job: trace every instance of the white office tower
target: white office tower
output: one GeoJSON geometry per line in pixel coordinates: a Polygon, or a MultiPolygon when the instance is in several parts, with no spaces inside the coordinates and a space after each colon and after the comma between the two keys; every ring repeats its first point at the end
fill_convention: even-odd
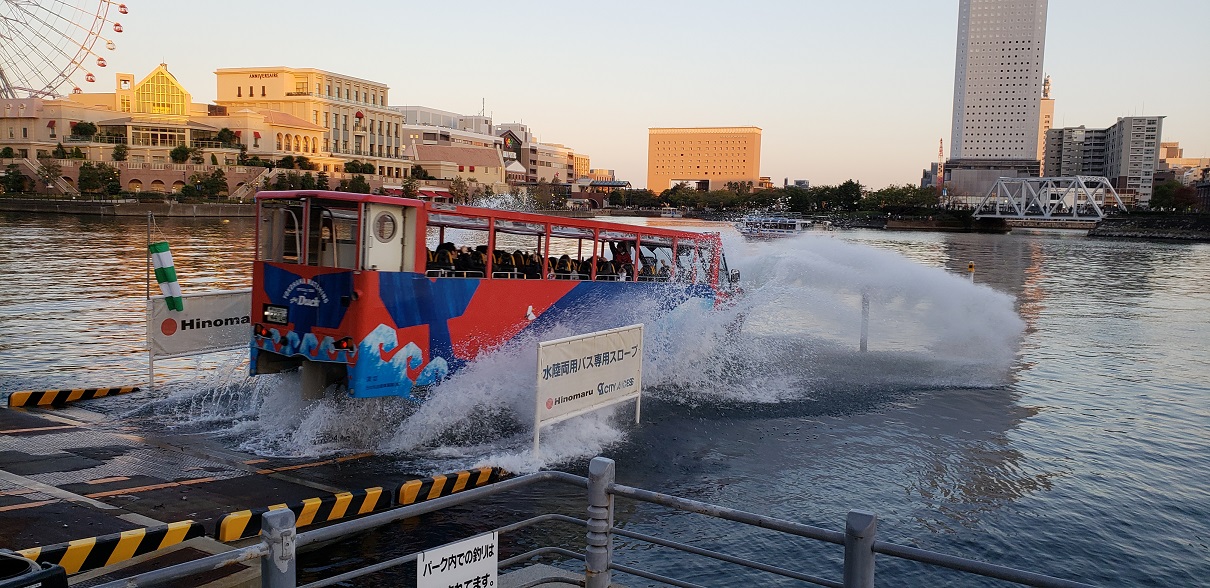
{"type": "Polygon", "coordinates": [[[1044,77],[1043,66],[1047,9],[1047,0],[960,0],[958,26],[952,133],[950,142],[952,167],[947,164],[947,171],[965,177],[953,178],[952,186],[968,196],[981,197],[982,193],[974,194],[976,186],[992,186],[997,176],[1038,175],[1040,168],[1038,159],[1040,104],[1044,77]]]}

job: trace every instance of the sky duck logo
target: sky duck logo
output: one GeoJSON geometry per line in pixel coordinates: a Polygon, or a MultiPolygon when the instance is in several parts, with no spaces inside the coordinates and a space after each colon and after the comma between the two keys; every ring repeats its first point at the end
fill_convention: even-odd
{"type": "Polygon", "coordinates": [[[291,304],[310,307],[319,307],[321,303],[327,303],[329,300],[327,294],[317,282],[307,278],[300,278],[289,285],[282,296],[291,304]]]}

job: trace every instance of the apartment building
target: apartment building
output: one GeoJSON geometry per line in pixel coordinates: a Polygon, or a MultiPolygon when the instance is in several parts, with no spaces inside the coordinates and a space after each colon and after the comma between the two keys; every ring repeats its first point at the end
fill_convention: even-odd
{"type": "Polygon", "coordinates": [[[649,128],[647,188],[657,193],[680,184],[702,190],[724,189],[728,182],[750,182],[755,187],[760,183],[761,128],[752,126],[735,127],[649,128]]]}
{"type": "Polygon", "coordinates": [[[403,115],[404,145],[418,144],[423,145],[484,147],[500,150],[503,145],[502,139],[494,135],[491,117],[476,115],[465,115],[424,106],[394,106],[390,108],[403,115]]]}
{"type": "Polygon", "coordinates": [[[584,158],[582,163],[586,169],[588,161],[587,155],[577,153],[571,148],[561,144],[539,142],[529,127],[521,123],[504,123],[493,126],[494,134],[502,138],[505,162],[519,161],[526,171],[526,182],[531,183],[541,181],[556,183],[569,183],[577,179],[576,161],[577,155],[584,158]]]}
{"type": "Polygon", "coordinates": [[[1159,158],[1159,147],[1164,116],[1132,116],[1118,118],[1117,122],[1106,130],[1105,151],[1105,166],[1106,174],[1126,205],[1146,205],[1150,201],[1153,189],[1154,177],[1159,158]]]}
{"type": "Polygon", "coordinates": [[[1106,129],[1089,129],[1082,125],[1077,127],[1052,128],[1047,131],[1044,154],[1043,175],[1049,177],[1068,177],[1080,175],[1095,176],[1105,176],[1105,147],[1106,129]]]}

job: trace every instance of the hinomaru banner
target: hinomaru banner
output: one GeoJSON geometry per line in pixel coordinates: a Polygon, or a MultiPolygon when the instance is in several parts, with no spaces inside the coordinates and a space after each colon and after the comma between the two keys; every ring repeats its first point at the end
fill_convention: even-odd
{"type": "Polygon", "coordinates": [[[250,318],[251,290],[239,290],[188,294],[182,297],[186,302],[182,311],[170,310],[164,296],[156,296],[148,300],[148,345],[150,354],[155,358],[170,358],[247,347],[251,339],[252,329],[250,318]]]}
{"type": "Polygon", "coordinates": [[[606,331],[540,343],[538,351],[537,400],[536,427],[639,396],[641,387],[641,375],[643,352],[643,325],[639,324],[606,331]]]}

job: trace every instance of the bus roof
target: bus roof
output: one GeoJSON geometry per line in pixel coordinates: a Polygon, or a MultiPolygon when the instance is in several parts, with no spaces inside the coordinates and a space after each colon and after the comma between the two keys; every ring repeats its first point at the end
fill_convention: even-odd
{"type": "Polygon", "coordinates": [[[591,238],[591,230],[597,229],[617,239],[627,238],[619,233],[630,235],[636,234],[653,235],[683,239],[700,239],[719,240],[718,234],[713,232],[705,233],[647,226],[633,225],[605,221],[528,212],[512,211],[418,200],[391,196],[328,191],[261,191],[256,194],[256,200],[283,199],[297,199],[308,197],[357,203],[363,202],[423,208],[429,218],[428,224],[443,224],[450,226],[468,228],[480,228],[477,223],[469,222],[471,218],[489,218],[512,222],[502,225],[497,222],[497,230],[521,234],[536,234],[544,232],[546,223],[563,229],[552,229],[552,236],[577,237],[591,238]],[[586,235],[572,228],[589,230],[586,235]]]}
{"type": "Polygon", "coordinates": [[[295,190],[293,191],[261,191],[256,194],[256,200],[279,199],[300,199],[306,197],[317,197],[330,200],[337,200],[351,202],[368,202],[419,207],[425,203],[420,200],[404,198],[393,196],[331,191],[309,190],[295,190]]]}

